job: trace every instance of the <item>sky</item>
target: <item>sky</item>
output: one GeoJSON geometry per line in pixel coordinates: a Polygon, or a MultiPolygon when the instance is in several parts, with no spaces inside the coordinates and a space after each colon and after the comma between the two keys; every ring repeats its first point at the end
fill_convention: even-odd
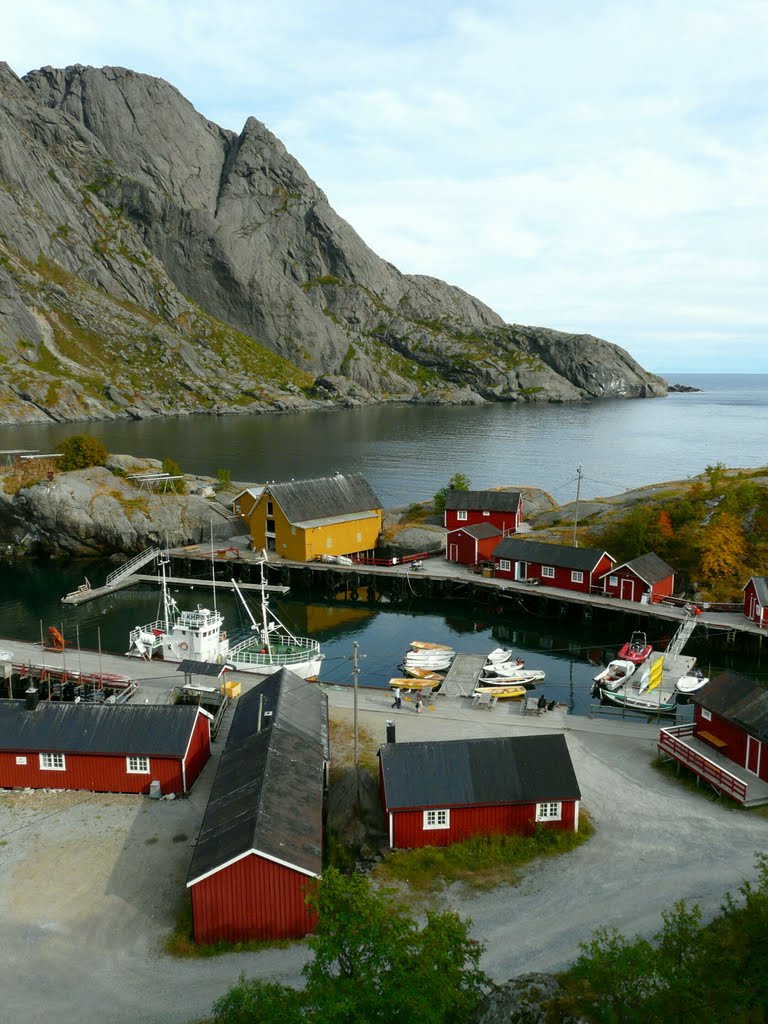
{"type": "Polygon", "coordinates": [[[622,346],[654,373],[768,372],[768,0],[440,0],[339,0],[278,2],[261,0],[38,0],[33,4],[5,4],[1,56],[19,76],[44,65],[117,65],[164,78],[181,91],[205,117],[237,132],[252,114],[277,135],[371,248],[402,271],[439,277],[481,298],[507,321],[598,335],[622,346]]]}

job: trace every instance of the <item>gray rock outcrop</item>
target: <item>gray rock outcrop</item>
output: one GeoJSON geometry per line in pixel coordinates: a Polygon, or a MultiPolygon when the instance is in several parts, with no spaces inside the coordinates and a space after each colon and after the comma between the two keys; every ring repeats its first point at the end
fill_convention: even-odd
{"type": "Polygon", "coordinates": [[[188,101],[164,81],[120,68],[44,68],[19,79],[7,65],[0,65],[0,353],[5,368],[0,388],[0,422],[133,418],[192,413],[257,413],[394,401],[464,404],[488,401],[569,401],[600,397],[648,397],[667,393],[664,381],[644,371],[623,349],[592,337],[508,324],[479,300],[432,277],[403,274],[373,252],[329,204],[323,192],[264,124],[250,117],[239,134],[222,129],[197,113],[188,101]]]}
{"type": "Polygon", "coordinates": [[[548,1024],[555,1019],[561,1024],[588,1024],[584,1018],[561,1014],[553,1015],[549,1005],[552,1000],[563,994],[559,982],[553,975],[535,972],[531,972],[512,979],[497,988],[483,999],[473,1018],[473,1024],[548,1024]]]}

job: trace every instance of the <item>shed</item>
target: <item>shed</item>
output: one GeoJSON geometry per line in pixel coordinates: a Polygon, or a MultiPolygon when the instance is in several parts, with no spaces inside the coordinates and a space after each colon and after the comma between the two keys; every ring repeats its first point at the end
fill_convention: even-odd
{"type": "Polygon", "coordinates": [[[495,575],[500,578],[539,583],[568,590],[590,593],[600,589],[600,577],[613,567],[615,561],[611,555],[599,549],[583,548],[513,538],[503,539],[493,552],[495,575]]]}
{"type": "Polygon", "coordinates": [[[574,831],[578,829],[580,792],[565,738],[561,735],[542,735],[385,744],[379,751],[381,797],[389,831],[389,848],[407,848],[448,845],[479,835],[520,833],[531,834],[537,826],[574,831]]]}
{"type": "Polygon", "coordinates": [[[473,565],[482,560],[490,561],[494,549],[497,545],[502,534],[502,529],[489,522],[459,528],[447,533],[446,548],[447,560],[467,565],[473,565]]]}
{"type": "Polygon", "coordinates": [[[761,627],[768,628],[768,577],[762,576],[752,576],[743,589],[744,597],[743,611],[746,617],[761,627]]]}
{"type": "Polygon", "coordinates": [[[36,691],[30,690],[27,701],[0,701],[0,785],[4,788],[50,788],[120,793],[149,793],[151,781],[160,781],[162,793],[187,793],[210,756],[210,714],[197,706],[117,705],[37,701],[36,691]]]}
{"type": "Polygon", "coordinates": [[[253,548],[274,551],[286,558],[296,561],[311,561],[325,555],[347,555],[373,552],[381,530],[382,504],[360,473],[346,474],[337,473],[331,476],[279,483],[268,483],[248,515],[253,548]]]}
{"type": "Polygon", "coordinates": [[[741,766],[761,780],[768,782],[768,690],[747,677],[729,670],[713,679],[690,698],[694,705],[694,735],[699,736],[703,734],[706,742],[717,741],[714,745],[723,756],[741,766]]]}
{"type": "Polygon", "coordinates": [[[523,512],[521,492],[500,490],[456,490],[452,489],[447,492],[445,503],[445,528],[451,531],[463,526],[470,526],[482,523],[489,523],[497,527],[502,535],[516,533],[521,524],[523,512]]]}
{"type": "Polygon", "coordinates": [[[601,578],[605,594],[619,599],[647,603],[656,603],[673,594],[674,588],[674,569],[652,551],[608,570],[601,578]]]}
{"type": "Polygon", "coordinates": [[[195,942],[238,941],[299,938],[314,928],[315,917],[305,902],[308,884],[320,876],[322,866],[324,798],[329,751],[327,697],[320,689],[283,668],[239,698],[190,865],[187,886],[191,891],[195,942]]]}

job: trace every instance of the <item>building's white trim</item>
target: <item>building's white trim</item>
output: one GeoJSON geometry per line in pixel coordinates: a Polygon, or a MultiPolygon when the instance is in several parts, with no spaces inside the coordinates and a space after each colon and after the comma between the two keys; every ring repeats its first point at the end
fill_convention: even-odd
{"type": "Polygon", "coordinates": [[[574,832],[578,832],[579,823],[580,801],[577,799],[574,803],[574,832]]]}
{"type": "Polygon", "coordinates": [[[389,811],[389,847],[390,849],[394,848],[394,815],[389,811]]]}
{"type": "Polygon", "coordinates": [[[536,821],[557,821],[562,820],[562,801],[551,800],[549,801],[541,801],[536,804],[536,821]],[[555,813],[549,813],[549,808],[556,808],[555,813]]]}
{"type": "Polygon", "coordinates": [[[221,864],[198,877],[186,883],[188,888],[225,869],[250,855],[254,855],[312,878],[321,877],[316,873],[308,870],[253,848],[252,848],[222,864],[221,864]]]}
{"type": "Polygon", "coordinates": [[[60,752],[39,752],[39,764],[40,770],[47,771],[66,771],[66,756],[60,752]],[[43,764],[43,757],[54,758],[61,758],[61,765],[43,764]]]}
{"type": "Polygon", "coordinates": [[[126,772],[129,774],[150,774],[150,758],[146,755],[126,755],[126,772]],[[143,762],[146,764],[146,768],[131,768],[131,760],[138,762],[143,762]]]}
{"type": "Polygon", "coordinates": [[[438,830],[450,828],[450,809],[446,808],[431,808],[423,810],[423,822],[422,826],[423,830],[438,830]],[[435,821],[430,823],[429,818],[432,814],[435,818],[435,821]],[[444,817],[438,821],[438,816],[444,817]]]}

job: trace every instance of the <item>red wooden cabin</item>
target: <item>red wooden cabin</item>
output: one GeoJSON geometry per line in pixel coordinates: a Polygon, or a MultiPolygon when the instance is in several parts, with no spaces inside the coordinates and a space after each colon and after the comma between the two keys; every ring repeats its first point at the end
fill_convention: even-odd
{"type": "Polygon", "coordinates": [[[379,751],[381,798],[388,825],[390,848],[445,846],[478,835],[531,834],[537,825],[562,830],[578,830],[580,792],[564,736],[560,735],[528,736],[385,744],[379,751]]]}
{"type": "Polygon", "coordinates": [[[674,590],[674,570],[655,553],[649,552],[610,570],[602,575],[602,584],[606,595],[629,601],[648,603],[657,603],[672,595],[674,590]]]}
{"type": "Polygon", "coordinates": [[[491,523],[479,523],[475,525],[461,527],[448,533],[446,540],[446,554],[447,560],[466,565],[474,565],[481,561],[491,561],[493,551],[502,536],[502,530],[491,523]]]}
{"type": "Polygon", "coordinates": [[[315,927],[315,915],[305,902],[309,886],[319,877],[322,869],[323,809],[327,767],[329,760],[327,698],[323,692],[284,668],[239,698],[203,820],[186,882],[191,893],[195,942],[299,939],[315,927]]]}
{"type": "Polygon", "coordinates": [[[768,628],[768,577],[758,577],[752,576],[743,589],[744,595],[744,615],[759,626],[768,628]]]}
{"type": "Polygon", "coordinates": [[[162,793],[187,793],[210,756],[210,714],[197,706],[115,705],[37,701],[37,691],[29,690],[26,701],[0,701],[0,788],[50,788],[99,792],[149,794],[151,781],[159,781],[162,793]]]}
{"type": "Polygon", "coordinates": [[[449,532],[464,526],[470,526],[482,523],[489,523],[498,528],[502,535],[516,533],[522,522],[523,509],[521,493],[514,491],[492,490],[473,491],[469,490],[448,490],[445,503],[445,527],[449,532]]]}
{"type": "Polygon", "coordinates": [[[600,578],[614,565],[614,559],[606,552],[598,549],[580,548],[558,544],[550,544],[516,538],[505,538],[493,551],[495,577],[537,583],[557,588],[588,593],[601,589],[600,578]]]}

